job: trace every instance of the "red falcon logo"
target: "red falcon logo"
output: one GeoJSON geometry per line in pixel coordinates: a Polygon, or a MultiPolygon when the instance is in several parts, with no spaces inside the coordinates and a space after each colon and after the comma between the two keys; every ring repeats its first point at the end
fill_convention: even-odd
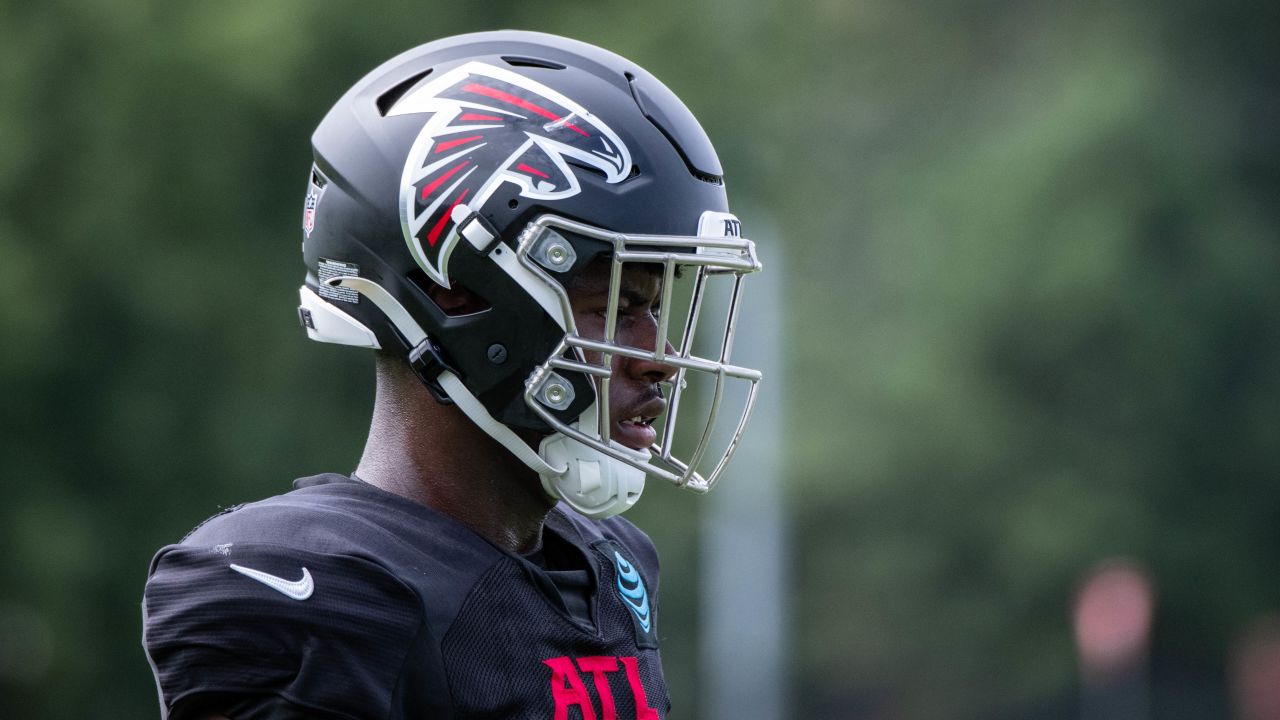
{"type": "Polygon", "coordinates": [[[516,73],[480,62],[471,62],[438,76],[426,78],[397,101],[388,115],[431,114],[411,148],[402,176],[400,202],[401,226],[410,251],[421,268],[437,283],[449,288],[448,258],[459,237],[450,215],[462,203],[478,211],[502,182],[517,184],[523,197],[547,201],[571,197],[581,191],[577,176],[565,158],[599,169],[610,184],[627,179],[633,166],[628,150],[612,130],[578,103],[548,87],[516,73]]]}

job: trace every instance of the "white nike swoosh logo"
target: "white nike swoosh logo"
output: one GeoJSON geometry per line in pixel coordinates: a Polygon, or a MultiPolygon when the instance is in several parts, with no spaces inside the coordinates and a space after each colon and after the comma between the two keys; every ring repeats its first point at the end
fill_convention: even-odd
{"type": "Polygon", "coordinates": [[[308,599],[314,592],[314,581],[307,568],[302,567],[302,578],[296,581],[291,581],[257,570],[230,563],[229,568],[239,573],[262,583],[286,596],[299,601],[308,599]]]}

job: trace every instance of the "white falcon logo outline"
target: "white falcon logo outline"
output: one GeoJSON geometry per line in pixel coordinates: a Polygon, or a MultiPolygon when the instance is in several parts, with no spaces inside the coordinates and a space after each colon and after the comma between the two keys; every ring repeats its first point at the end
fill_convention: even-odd
{"type": "Polygon", "coordinates": [[[569,160],[600,170],[609,184],[619,183],[631,175],[632,163],[629,151],[615,132],[587,109],[557,91],[517,73],[474,60],[442,74],[424,78],[393,105],[387,116],[430,114],[410,149],[402,174],[400,193],[401,226],[408,248],[418,265],[434,282],[449,288],[448,259],[460,238],[451,216],[454,208],[464,203],[478,212],[502,182],[517,184],[520,196],[537,200],[553,200],[571,197],[580,192],[580,182],[569,160]]]}

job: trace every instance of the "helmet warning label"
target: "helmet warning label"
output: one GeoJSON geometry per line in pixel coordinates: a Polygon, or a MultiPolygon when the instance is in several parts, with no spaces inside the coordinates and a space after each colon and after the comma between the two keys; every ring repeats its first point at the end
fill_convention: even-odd
{"type": "Polygon", "coordinates": [[[355,264],[323,258],[319,258],[318,268],[319,295],[326,299],[356,304],[359,302],[359,293],[351,288],[330,285],[329,280],[342,277],[360,277],[359,267],[355,264]]]}

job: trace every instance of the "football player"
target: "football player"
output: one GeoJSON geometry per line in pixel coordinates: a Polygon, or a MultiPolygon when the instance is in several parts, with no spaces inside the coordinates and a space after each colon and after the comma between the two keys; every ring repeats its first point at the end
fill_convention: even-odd
{"type": "Polygon", "coordinates": [[[445,38],[398,55],[362,79],[337,102],[316,130],[302,222],[306,280],[300,291],[299,321],[313,340],[375,349],[376,397],[370,434],[356,472],[301,478],[292,492],[224,511],[154,557],[144,596],[144,644],[157,681],[163,714],[171,718],[662,718],[670,708],[658,652],[658,565],[652,542],[619,514],[635,504],[648,476],[699,492],[710,490],[741,435],[761,375],[729,362],[741,279],[761,267],[728,207],[720,163],[702,128],[678,98],[654,77],[623,58],[593,46],[546,34],[504,31],[445,38]],[[703,301],[709,285],[729,285],[724,302],[703,301]],[[721,408],[734,384],[744,400],[731,414],[721,408]],[[699,352],[694,333],[713,336],[711,352],[699,352]],[[685,392],[705,378],[706,390],[685,392]]]}

